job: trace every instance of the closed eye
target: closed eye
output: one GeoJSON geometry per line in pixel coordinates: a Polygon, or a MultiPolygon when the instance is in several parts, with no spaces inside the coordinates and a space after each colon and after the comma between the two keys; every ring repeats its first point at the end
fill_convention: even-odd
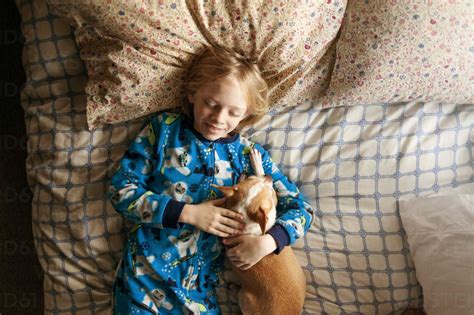
{"type": "Polygon", "coordinates": [[[211,107],[215,107],[213,106],[217,105],[206,100],[204,102],[207,106],[211,107]]]}
{"type": "Polygon", "coordinates": [[[230,115],[233,117],[239,117],[243,114],[239,113],[231,112],[230,115]]]}

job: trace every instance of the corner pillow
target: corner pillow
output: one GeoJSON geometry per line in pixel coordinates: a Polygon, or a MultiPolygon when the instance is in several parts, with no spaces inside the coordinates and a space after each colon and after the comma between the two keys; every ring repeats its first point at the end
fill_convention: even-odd
{"type": "Polygon", "coordinates": [[[439,194],[422,198],[400,201],[400,214],[407,236],[410,252],[413,259],[416,271],[416,276],[422,287],[424,299],[424,309],[429,314],[467,314],[472,312],[472,299],[474,295],[474,280],[473,276],[474,256],[474,184],[467,184],[451,191],[447,194],[439,194]]]}
{"type": "Polygon", "coordinates": [[[422,0],[408,1],[366,0],[368,1],[350,1],[347,6],[339,38],[337,42],[336,62],[323,106],[333,106],[363,104],[373,104],[385,102],[426,101],[435,101],[460,104],[474,102],[474,33],[472,27],[474,20],[474,4],[470,1],[426,1],[422,0]]]}
{"type": "Polygon", "coordinates": [[[131,119],[164,109],[178,106],[182,99],[182,81],[193,60],[204,45],[215,44],[238,49],[257,61],[270,87],[271,104],[278,105],[299,103],[305,100],[317,98],[319,78],[312,71],[338,32],[345,9],[346,1],[308,1],[304,2],[286,1],[192,1],[178,0],[174,1],[56,0],[47,0],[49,4],[56,13],[67,18],[75,29],[75,36],[88,72],[89,79],[86,87],[88,124],[91,129],[105,123],[114,123],[131,119]]]}

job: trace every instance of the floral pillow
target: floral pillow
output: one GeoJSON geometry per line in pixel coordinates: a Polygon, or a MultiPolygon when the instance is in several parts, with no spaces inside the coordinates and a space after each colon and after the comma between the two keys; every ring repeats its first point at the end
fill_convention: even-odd
{"type": "Polygon", "coordinates": [[[452,103],[474,103],[474,3],[470,1],[425,0],[403,1],[367,0],[365,1],[350,1],[347,6],[336,50],[336,62],[323,106],[331,106],[410,101],[436,101],[452,103]]]}
{"type": "Polygon", "coordinates": [[[305,100],[317,98],[320,91],[320,78],[314,75],[314,69],[338,32],[344,13],[346,1],[233,1],[137,0],[129,1],[107,0],[47,0],[54,12],[66,17],[75,28],[76,40],[87,69],[89,78],[86,88],[88,125],[92,129],[104,123],[113,123],[139,117],[160,110],[178,106],[182,99],[182,85],[184,75],[203,45],[216,44],[238,49],[258,62],[270,87],[270,100],[273,105],[295,104],[305,100]]]}

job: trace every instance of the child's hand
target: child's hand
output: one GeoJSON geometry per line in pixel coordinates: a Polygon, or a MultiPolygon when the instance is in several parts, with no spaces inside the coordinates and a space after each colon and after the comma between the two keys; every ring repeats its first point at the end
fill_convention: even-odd
{"type": "Polygon", "coordinates": [[[247,234],[249,235],[241,235],[224,239],[223,243],[226,247],[226,254],[233,265],[241,270],[245,270],[250,268],[257,263],[264,257],[274,251],[277,247],[275,240],[271,235],[267,234],[260,236],[247,234]]]}
{"type": "Polygon", "coordinates": [[[187,204],[183,209],[178,221],[184,223],[188,223],[200,229],[201,230],[220,237],[227,237],[240,234],[244,226],[242,215],[230,210],[220,207],[225,204],[225,198],[212,200],[195,205],[187,204]]]}

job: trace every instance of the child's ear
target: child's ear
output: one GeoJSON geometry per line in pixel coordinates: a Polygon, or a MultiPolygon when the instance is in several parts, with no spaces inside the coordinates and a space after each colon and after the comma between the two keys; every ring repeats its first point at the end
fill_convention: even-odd
{"type": "Polygon", "coordinates": [[[244,115],[243,119],[247,119],[247,118],[251,117],[252,114],[250,110],[248,108],[246,112],[244,115]]]}
{"type": "Polygon", "coordinates": [[[188,101],[192,104],[194,104],[194,94],[189,93],[187,96],[188,97],[188,101]]]}

